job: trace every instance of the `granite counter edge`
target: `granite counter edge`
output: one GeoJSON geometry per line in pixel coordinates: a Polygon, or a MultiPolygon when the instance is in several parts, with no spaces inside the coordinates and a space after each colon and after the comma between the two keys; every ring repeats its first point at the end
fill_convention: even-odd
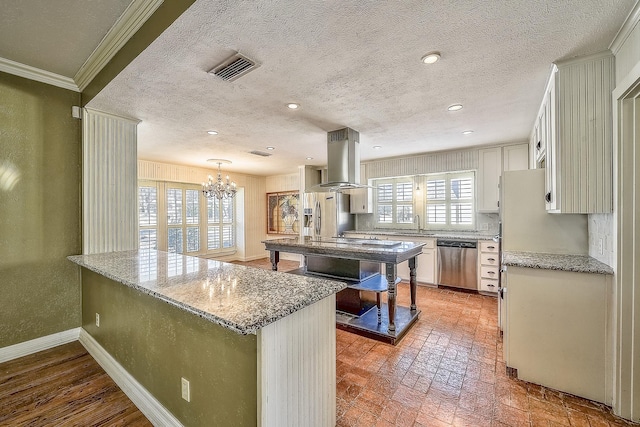
{"type": "Polygon", "coordinates": [[[225,319],[211,314],[195,308],[189,305],[153,291],[145,287],[140,286],[136,283],[113,274],[108,271],[95,266],[86,264],[82,259],[83,255],[73,255],[66,258],[81,267],[99,274],[109,279],[141,292],[189,313],[196,315],[204,319],[241,335],[257,334],[257,331],[285,317],[312,305],[321,300],[347,287],[346,283],[334,280],[330,281],[343,285],[341,289],[337,289],[333,292],[326,294],[320,294],[315,298],[311,298],[299,304],[295,304],[283,307],[276,315],[267,319],[263,319],[253,324],[244,327],[236,323],[230,322],[225,319]]]}
{"type": "Polygon", "coordinates": [[[504,252],[502,261],[504,266],[509,266],[526,268],[573,272],[579,273],[594,274],[613,275],[614,271],[611,267],[594,258],[587,255],[554,254],[550,254],[523,252],[504,252]],[[583,261],[587,260],[587,264],[583,263],[575,263],[576,260],[583,261]]]}

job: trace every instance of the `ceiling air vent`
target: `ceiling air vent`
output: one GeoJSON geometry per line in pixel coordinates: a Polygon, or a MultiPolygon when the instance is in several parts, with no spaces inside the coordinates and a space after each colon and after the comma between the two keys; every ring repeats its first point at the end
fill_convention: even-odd
{"type": "Polygon", "coordinates": [[[251,154],[264,157],[268,157],[272,155],[271,153],[264,152],[256,150],[255,150],[248,152],[251,154]]]}
{"type": "Polygon", "coordinates": [[[210,74],[213,74],[226,81],[233,81],[258,67],[255,61],[247,58],[241,54],[237,53],[209,71],[210,74]]]}

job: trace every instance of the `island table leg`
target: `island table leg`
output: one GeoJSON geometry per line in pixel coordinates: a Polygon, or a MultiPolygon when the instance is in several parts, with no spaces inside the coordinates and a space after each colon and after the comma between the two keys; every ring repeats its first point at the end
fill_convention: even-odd
{"type": "Polygon", "coordinates": [[[410,272],[410,296],[411,300],[410,309],[413,310],[417,310],[416,303],[416,292],[417,288],[416,271],[417,257],[413,257],[408,260],[410,272]]]}
{"type": "Polygon", "coordinates": [[[396,329],[395,322],[396,300],[396,264],[392,263],[386,263],[385,268],[386,277],[388,284],[388,333],[394,334],[396,329]]]}
{"type": "Polygon", "coordinates": [[[279,261],[279,251],[270,251],[270,259],[273,271],[277,271],[277,265],[279,261]]]}

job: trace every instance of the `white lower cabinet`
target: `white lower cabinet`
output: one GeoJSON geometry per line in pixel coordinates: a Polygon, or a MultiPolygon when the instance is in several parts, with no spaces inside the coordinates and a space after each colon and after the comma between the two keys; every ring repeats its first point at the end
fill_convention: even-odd
{"type": "MultiPolygon", "coordinates": [[[[435,284],[436,282],[437,251],[436,244],[436,239],[402,236],[390,236],[390,239],[395,240],[400,240],[420,242],[424,242],[423,250],[422,254],[417,257],[416,276],[417,282],[421,284],[435,284]]],[[[404,281],[409,281],[410,275],[408,260],[398,265],[397,272],[398,276],[404,281]]]]}
{"type": "Polygon", "coordinates": [[[491,241],[478,241],[478,268],[479,272],[478,277],[478,290],[481,292],[489,292],[494,294],[498,292],[500,271],[499,247],[499,243],[491,241]]]}
{"type": "Polygon", "coordinates": [[[613,287],[612,276],[607,275],[507,266],[504,299],[506,306],[506,317],[503,321],[503,343],[504,359],[507,367],[517,369],[517,377],[523,380],[606,404],[612,405],[613,378],[612,365],[613,346],[612,319],[613,287]]]}
{"type": "MultiPolygon", "coordinates": [[[[417,258],[416,279],[419,284],[435,285],[437,277],[437,250],[435,238],[426,238],[402,235],[382,235],[370,234],[348,233],[346,237],[353,238],[369,239],[372,238],[383,240],[410,241],[413,242],[424,242],[423,251],[417,258]]],[[[407,261],[397,265],[397,275],[404,281],[410,281],[410,271],[407,261]]],[[[381,265],[381,273],[384,273],[384,266],[381,265]]]]}

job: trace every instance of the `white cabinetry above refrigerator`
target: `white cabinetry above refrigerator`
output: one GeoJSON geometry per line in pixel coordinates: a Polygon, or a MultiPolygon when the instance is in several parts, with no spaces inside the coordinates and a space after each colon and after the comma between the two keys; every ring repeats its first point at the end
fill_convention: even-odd
{"type": "Polygon", "coordinates": [[[481,149],[478,151],[477,202],[477,211],[483,213],[499,213],[500,177],[504,171],[528,169],[529,162],[528,157],[529,148],[528,144],[524,143],[500,147],[481,149]]]}

